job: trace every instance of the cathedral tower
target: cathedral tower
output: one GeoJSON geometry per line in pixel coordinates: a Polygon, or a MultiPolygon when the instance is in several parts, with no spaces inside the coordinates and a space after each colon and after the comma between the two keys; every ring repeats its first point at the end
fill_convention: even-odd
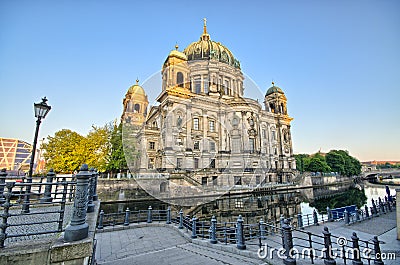
{"type": "Polygon", "coordinates": [[[136,126],[142,126],[145,121],[146,115],[147,117],[148,98],[143,88],[138,84],[140,80],[136,80],[136,84],[130,87],[127,92],[123,101],[123,106],[124,110],[121,118],[123,123],[129,123],[136,126]]]}

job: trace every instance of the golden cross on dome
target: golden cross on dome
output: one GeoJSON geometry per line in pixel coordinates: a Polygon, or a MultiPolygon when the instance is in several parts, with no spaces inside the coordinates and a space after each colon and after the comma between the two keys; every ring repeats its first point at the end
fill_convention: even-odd
{"type": "Polygon", "coordinates": [[[138,85],[139,81],[137,77],[136,81],[136,85],[138,85]]]}
{"type": "Polygon", "coordinates": [[[203,33],[206,34],[207,34],[207,27],[206,22],[207,24],[207,19],[205,18],[203,18],[203,22],[204,24],[203,29],[204,29],[203,33]]]}

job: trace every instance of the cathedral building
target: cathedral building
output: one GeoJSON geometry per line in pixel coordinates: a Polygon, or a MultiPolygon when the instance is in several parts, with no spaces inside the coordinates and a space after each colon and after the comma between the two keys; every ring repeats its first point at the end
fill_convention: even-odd
{"type": "Polygon", "coordinates": [[[158,104],[148,109],[148,100],[145,91],[138,82],[129,89],[123,101],[124,109],[122,119],[123,125],[132,129],[129,136],[126,132],[124,139],[124,151],[130,148],[135,151],[134,159],[127,159],[132,173],[138,179],[159,179],[151,185],[155,193],[171,191],[174,186],[208,189],[240,188],[253,187],[275,184],[291,183],[294,177],[296,165],[293,154],[290,124],[292,120],[287,111],[287,99],[282,89],[274,84],[265,92],[264,105],[253,99],[244,97],[243,75],[240,63],[226,46],[211,39],[204,21],[203,32],[199,40],[190,44],[181,52],[178,46],[169,53],[162,67],[162,86],[157,98],[158,104]]]}

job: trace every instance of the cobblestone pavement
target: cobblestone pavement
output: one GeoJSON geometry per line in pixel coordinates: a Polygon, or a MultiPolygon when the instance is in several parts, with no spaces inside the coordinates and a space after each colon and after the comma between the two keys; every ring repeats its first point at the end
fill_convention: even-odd
{"type": "MultiPolygon", "coordinates": [[[[144,225],[144,227],[135,224],[128,227],[119,227],[124,230],[113,231],[113,227],[108,232],[96,233],[97,242],[96,259],[99,264],[169,264],[173,265],[184,264],[274,264],[282,265],[283,261],[277,255],[277,251],[274,250],[272,260],[269,254],[263,259],[258,258],[257,253],[259,249],[257,240],[246,241],[247,250],[238,250],[234,244],[226,245],[220,243],[213,245],[206,240],[198,239],[190,239],[185,229],[180,230],[170,225],[152,226],[144,225]]],[[[400,264],[400,242],[397,238],[395,212],[391,212],[372,219],[346,226],[343,221],[331,222],[315,226],[306,227],[304,231],[321,235],[325,225],[334,236],[345,236],[348,240],[348,246],[352,245],[350,239],[353,232],[357,232],[358,237],[363,240],[371,240],[376,234],[382,242],[381,247],[382,253],[395,253],[397,258],[383,261],[387,265],[400,264]]],[[[268,245],[269,250],[273,247],[277,250],[282,247],[282,240],[279,234],[269,235],[263,241],[263,245],[268,245]]],[[[307,245],[307,242],[301,241],[309,236],[305,233],[294,231],[293,235],[295,245],[307,245]]],[[[297,258],[297,265],[307,265],[312,263],[309,258],[297,258]]],[[[313,264],[324,264],[324,260],[316,257],[313,264]]],[[[336,258],[336,265],[345,264],[343,260],[336,258]]],[[[351,260],[347,260],[347,264],[352,264],[351,260]]],[[[322,242],[322,238],[314,240],[322,242]]],[[[336,238],[331,240],[336,242],[336,238]]]]}
{"type": "MultiPolygon", "coordinates": [[[[352,246],[351,236],[353,232],[356,232],[358,237],[362,240],[372,240],[375,234],[381,242],[380,246],[382,253],[393,253],[397,258],[384,260],[384,264],[389,265],[400,264],[400,240],[397,240],[396,212],[389,212],[389,213],[380,215],[371,219],[349,225],[345,225],[343,221],[328,222],[317,226],[311,226],[307,227],[303,230],[297,231],[293,231],[293,237],[294,247],[301,245],[308,246],[308,236],[305,232],[310,232],[321,236],[321,238],[314,238],[312,239],[322,244],[320,245],[313,243],[313,247],[320,250],[323,245],[322,233],[325,226],[329,228],[329,232],[333,235],[339,237],[345,237],[347,240],[347,246],[352,246]]],[[[280,236],[276,235],[273,236],[269,235],[262,243],[268,245],[269,249],[273,248],[278,249],[282,247],[282,240],[280,236]]],[[[296,261],[298,265],[312,264],[309,258],[301,258],[296,261]]],[[[247,244],[247,248],[252,251],[257,251],[258,247],[254,245],[250,245],[248,240],[247,244]]],[[[325,264],[322,258],[316,258],[313,264],[325,264]]],[[[345,264],[342,259],[336,258],[336,265],[345,264]]],[[[336,244],[337,239],[332,237],[333,247],[339,247],[336,244]]],[[[352,260],[347,260],[347,264],[352,264],[352,260]]],[[[321,255],[321,251],[316,251],[317,255],[321,255]]],[[[367,260],[363,260],[364,264],[368,264],[367,260]]],[[[273,259],[279,259],[275,254],[273,259]]],[[[337,252],[336,254],[342,254],[337,252]]],[[[372,244],[370,247],[373,248],[372,244]]]]}
{"type": "Polygon", "coordinates": [[[148,227],[122,230],[113,232],[96,233],[97,242],[96,257],[97,264],[116,264],[120,265],[129,264],[141,265],[154,264],[172,265],[191,264],[207,264],[211,265],[224,264],[265,264],[262,260],[256,259],[235,254],[212,248],[191,243],[177,231],[168,227],[148,227]]]}
{"type": "MultiPolygon", "coordinates": [[[[7,222],[11,225],[7,228],[6,232],[8,236],[19,234],[36,233],[47,231],[58,230],[58,222],[60,215],[59,213],[48,213],[48,212],[61,210],[59,203],[51,206],[30,206],[30,214],[21,214],[21,208],[14,209],[10,210],[11,217],[9,217],[7,222]],[[41,222],[48,222],[50,223],[39,223],[41,222]],[[54,222],[49,222],[50,221],[56,221],[54,222]]],[[[49,233],[51,234],[28,235],[16,237],[10,237],[5,240],[5,245],[9,246],[10,244],[23,242],[28,240],[47,239],[57,238],[60,233],[49,233]]],[[[70,221],[72,216],[73,206],[72,202],[65,205],[63,228],[64,229],[70,221]]],[[[4,212],[1,209],[0,214],[4,212]]]]}

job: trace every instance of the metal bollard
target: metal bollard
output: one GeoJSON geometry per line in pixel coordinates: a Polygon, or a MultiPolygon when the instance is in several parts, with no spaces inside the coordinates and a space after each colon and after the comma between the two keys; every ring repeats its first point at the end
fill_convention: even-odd
{"type": "Polygon", "coordinates": [[[379,216],[379,215],[376,204],[374,200],[375,199],[371,199],[372,202],[373,214],[374,217],[379,216]]]}
{"type": "Polygon", "coordinates": [[[86,238],[88,235],[89,226],[86,222],[86,212],[88,200],[88,191],[89,179],[91,174],[88,170],[88,164],[83,164],[79,172],[76,176],[77,181],[73,209],[74,207],[72,218],[70,224],[66,227],[65,231],[64,236],[65,241],[70,242],[80,240],[86,238]]]}
{"type": "Polygon", "coordinates": [[[237,248],[242,250],[246,249],[246,246],[244,241],[243,224],[243,220],[241,215],[240,214],[237,220],[236,237],[237,244],[237,248]]]}
{"type": "Polygon", "coordinates": [[[374,236],[373,240],[372,241],[374,245],[374,252],[375,254],[374,265],[384,265],[384,264],[381,258],[381,251],[379,243],[380,243],[377,236],[374,236]]]}
{"type": "Polygon", "coordinates": [[[368,207],[366,204],[364,208],[365,208],[365,214],[366,218],[370,219],[368,218],[370,218],[369,214],[368,207]]]}
{"type": "Polygon", "coordinates": [[[280,216],[280,222],[279,220],[280,226],[280,228],[282,228],[284,224],[284,220],[285,220],[283,215],[280,216]]]}
{"type": "Polygon", "coordinates": [[[336,261],[333,258],[332,247],[331,238],[331,234],[328,229],[328,227],[324,227],[323,235],[324,237],[324,264],[329,265],[336,265],[336,261]]]}
{"type": "Polygon", "coordinates": [[[6,240],[7,236],[6,230],[9,225],[8,223],[8,219],[11,215],[9,212],[9,208],[10,208],[12,204],[10,202],[13,193],[12,190],[15,184],[15,182],[10,182],[6,183],[7,193],[3,191],[3,195],[5,200],[4,204],[2,204],[3,210],[2,217],[2,221],[0,224],[0,248],[4,248],[4,241],[6,240]]]}
{"type": "Polygon", "coordinates": [[[130,215],[130,211],[128,207],[125,212],[125,216],[124,223],[123,225],[126,226],[128,226],[130,222],[129,223],[130,215]]]}
{"type": "Polygon", "coordinates": [[[105,211],[101,210],[99,216],[99,223],[97,227],[99,229],[103,229],[103,222],[104,216],[104,212],[105,211]]]}
{"type": "Polygon", "coordinates": [[[265,232],[265,224],[262,218],[261,218],[259,222],[260,234],[260,238],[262,239],[266,239],[265,232]]]}
{"type": "Polygon", "coordinates": [[[348,209],[345,209],[344,214],[344,220],[346,225],[349,225],[350,224],[350,220],[349,213],[347,210],[348,209]]]}
{"type": "Polygon", "coordinates": [[[386,214],[384,205],[380,197],[378,198],[379,202],[379,207],[382,213],[386,214]]]}
{"type": "Polygon", "coordinates": [[[329,206],[328,208],[327,206],[328,221],[330,222],[334,221],[332,211],[329,206]]]}
{"type": "Polygon", "coordinates": [[[195,216],[193,216],[192,221],[192,233],[191,238],[197,238],[196,229],[196,222],[197,220],[195,216]]]}
{"type": "Polygon", "coordinates": [[[89,179],[88,194],[88,198],[87,213],[95,212],[94,211],[95,204],[94,206],[93,201],[94,181],[94,174],[95,176],[94,168],[90,168],[89,173],[90,171],[91,177],[89,179]]]}
{"type": "Polygon", "coordinates": [[[296,261],[293,257],[292,255],[293,245],[292,228],[288,219],[284,219],[284,224],[282,228],[283,238],[283,248],[285,249],[285,253],[286,257],[283,261],[285,265],[296,265],[296,261]]]}
{"type": "Polygon", "coordinates": [[[356,222],[360,221],[360,216],[358,208],[356,206],[355,210],[355,214],[356,222]]]}
{"type": "Polygon", "coordinates": [[[4,202],[5,201],[4,197],[5,183],[6,177],[7,175],[6,170],[7,169],[3,168],[0,173],[0,203],[4,202]]]}
{"type": "Polygon", "coordinates": [[[97,188],[98,178],[99,174],[96,168],[95,170],[94,179],[93,194],[93,201],[98,201],[97,188]]]}
{"type": "Polygon", "coordinates": [[[53,199],[51,196],[52,185],[51,184],[53,181],[53,179],[55,175],[53,168],[52,170],[51,168],[47,174],[47,177],[46,182],[48,183],[50,183],[45,185],[44,197],[40,199],[41,204],[42,203],[47,202],[52,202],[52,198],[53,199]]]}
{"type": "Polygon", "coordinates": [[[148,208],[147,221],[147,223],[152,223],[152,208],[150,205],[148,208]]]}
{"type": "Polygon", "coordinates": [[[179,225],[178,229],[183,229],[183,210],[181,209],[179,213],[179,225]]]}
{"type": "Polygon", "coordinates": [[[298,213],[297,216],[298,227],[303,230],[304,230],[303,220],[302,215],[301,213],[298,213]]]}
{"type": "Polygon", "coordinates": [[[385,196],[385,203],[387,206],[387,210],[390,212],[392,212],[392,208],[390,202],[391,201],[389,201],[387,196],[385,196]]]}
{"type": "Polygon", "coordinates": [[[316,226],[320,225],[318,223],[318,216],[316,211],[314,208],[313,215],[314,225],[318,225],[316,226]]]}
{"type": "Polygon", "coordinates": [[[354,231],[351,238],[352,239],[353,249],[353,260],[352,264],[355,265],[363,265],[363,261],[362,263],[361,258],[359,246],[359,238],[358,238],[356,233],[354,231]]]}
{"type": "Polygon", "coordinates": [[[167,211],[167,217],[166,224],[171,224],[171,208],[172,207],[168,206],[167,211]]]}
{"type": "Polygon", "coordinates": [[[211,244],[215,244],[217,243],[216,236],[216,225],[217,221],[215,217],[216,216],[212,216],[211,222],[210,233],[210,242],[211,244]]]}

